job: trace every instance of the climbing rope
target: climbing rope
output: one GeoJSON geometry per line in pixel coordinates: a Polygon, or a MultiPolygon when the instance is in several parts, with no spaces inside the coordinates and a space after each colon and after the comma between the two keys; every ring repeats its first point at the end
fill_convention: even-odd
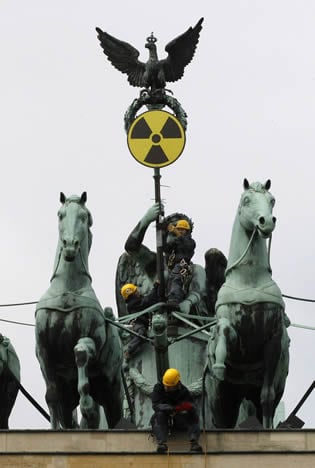
{"type": "Polygon", "coordinates": [[[19,306],[29,305],[33,305],[38,303],[38,301],[32,301],[30,302],[11,303],[5,304],[0,304],[0,307],[4,307],[19,306]]]}
{"type": "MultiPolygon", "coordinates": [[[[30,301],[30,302],[8,303],[4,304],[0,304],[0,307],[10,307],[17,306],[34,305],[38,303],[38,301],[30,301]]],[[[300,297],[283,294],[282,293],[282,297],[293,300],[306,302],[315,303],[315,299],[304,298],[300,297]]],[[[119,319],[121,322],[129,320],[137,316],[143,315],[143,311],[142,312],[128,315],[120,318],[119,319]]],[[[161,303],[155,304],[149,308],[147,309],[156,309],[158,305],[159,306],[162,304],[161,303]]],[[[237,262],[228,269],[229,270],[235,267],[235,265],[239,263],[240,259],[237,262]]],[[[205,320],[208,319],[205,317],[200,317],[198,316],[197,318],[205,320]]],[[[246,250],[247,251],[249,245],[246,250]]],[[[242,258],[244,255],[243,253],[242,258]]],[[[145,314],[147,311],[144,312],[145,314]]]]}
{"type": "Polygon", "coordinates": [[[25,326],[29,326],[34,327],[35,325],[30,323],[14,321],[13,320],[1,319],[0,319],[0,321],[8,323],[16,324],[25,326]]]}
{"type": "MultiPolygon", "coordinates": [[[[118,318],[118,323],[121,323],[128,322],[144,314],[152,312],[158,309],[163,303],[158,303],[151,306],[143,311],[128,315],[118,318]]],[[[10,303],[4,304],[0,304],[0,307],[25,306],[28,305],[34,305],[38,303],[38,301],[28,301],[30,302],[10,303]]],[[[16,321],[5,319],[0,318],[0,322],[2,322],[25,326],[34,327],[35,324],[24,322],[16,321]]],[[[309,299],[282,294],[282,297],[298,301],[302,301],[306,302],[315,303],[315,299],[309,299]]],[[[184,318],[196,318],[202,320],[214,320],[214,317],[209,317],[195,316],[184,314],[179,313],[180,316],[184,318]]],[[[292,327],[306,329],[311,330],[315,330],[315,327],[295,323],[291,323],[290,326],[292,327]]],[[[137,333],[130,330],[129,333],[138,336],[137,333]]],[[[119,327],[117,323],[108,320],[119,327]]],[[[143,338],[140,334],[139,337],[143,338]]]]}
{"type": "Polygon", "coordinates": [[[298,301],[302,301],[306,302],[315,303],[315,299],[310,299],[298,297],[286,295],[287,294],[282,294],[282,296],[289,299],[298,301]]]}

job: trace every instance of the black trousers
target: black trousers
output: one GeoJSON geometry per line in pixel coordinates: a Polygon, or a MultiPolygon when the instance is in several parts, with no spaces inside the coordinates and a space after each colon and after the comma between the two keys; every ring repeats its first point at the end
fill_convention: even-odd
{"type": "MultiPolygon", "coordinates": [[[[128,345],[128,351],[130,355],[135,354],[138,349],[144,342],[144,340],[132,334],[129,342],[128,345]]],[[[145,336],[147,335],[147,327],[142,323],[138,323],[136,322],[133,327],[133,331],[134,331],[140,335],[145,336]]]]}
{"type": "Polygon", "coordinates": [[[178,262],[170,272],[167,284],[167,291],[166,295],[169,302],[181,303],[185,298],[185,294],[183,288],[183,276],[181,272],[183,268],[178,262]]]}
{"type": "MultiPolygon", "coordinates": [[[[186,430],[190,441],[195,440],[199,440],[200,434],[199,418],[196,410],[192,409],[191,411],[178,413],[173,416],[173,429],[180,431],[186,430]]],[[[156,438],[158,443],[167,441],[168,432],[169,424],[169,420],[170,416],[168,412],[162,411],[156,411],[153,416],[151,420],[152,426],[152,431],[156,438]]]]}

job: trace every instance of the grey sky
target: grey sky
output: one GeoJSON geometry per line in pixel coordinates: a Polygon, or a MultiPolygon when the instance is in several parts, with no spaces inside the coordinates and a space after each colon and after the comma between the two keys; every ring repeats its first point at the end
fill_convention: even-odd
{"type": "MultiPolygon", "coordinates": [[[[127,235],[152,202],[154,195],[153,170],[137,164],[128,151],[123,125],[123,114],[140,91],[128,85],[126,77],[113,68],[103,54],[96,37],[95,25],[132,44],[141,51],[140,59],[146,60],[145,38],[153,31],[158,39],[159,56],[163,58],[166,43],[195,23],[203,15],[205,19],[195,59],[187,68],[183,80],[169,86],[188,114],[187,142],[183,154],[175,164],[162,170],[162,183],[171,187],[161,189],[167,212],[183,211],[194,219],[194,237],[197,243],[195,262],[204,264],[204,252],[211,247],[218,247],[227,255],[232,225],[245,176],[251,181],[272,179],[272,191],[277,201],[274,212],[278,220],[272,243],[271,262],[274,277],[285,294],[315,298],[314,206],[315,102],[315,4],[312,0],[210,1],[134,2],[74,1],[2,0],[0,8],[1,105],[0,109],[2,174],[0,303],[38,300],[49,285],[57,242],[57,215],[60,190],[69,195],[87,190],[88,206],[94,219],[90,268],[94,288],[103,306],[109,305],[115,308],[114,285],[116,265],[127,235]]],[[[291,410],[314,379],[314,331],[289,328],[291,347],[291,363],[284,399],[287,413],[291,410]]],[[[1,323],[0,330],[11,339],[21,360],[23,386],[44,406],[44,384],[35,355],[34,329],[1,323]]],[[[48,428],[48,423],[20,395],[10,420],[11,428],[48,428]]],[[[287,312],[292,322],[315,326],[315,305],[286,300],[287,312]]],[[[34,323],[34,307],[0,308],[0,318],[34,323]]],[[[315,397],[314,393],[298,414],[310,428],[315,426],[315,397]]],[[[153,227],[147,235],[147,245],[154,249],[155,237],[153,227]]]]}

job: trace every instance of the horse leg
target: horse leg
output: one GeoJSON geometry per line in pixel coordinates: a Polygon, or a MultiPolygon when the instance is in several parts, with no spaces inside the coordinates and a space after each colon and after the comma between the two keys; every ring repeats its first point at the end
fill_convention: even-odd
{"type": "Polygon", "coordinates": [[[118,422],[119,422],[123,415],[122,406],[123,405],[122,398],[122,391],[121,393],[122,384],[120,376],[118,375],[107,387],[104,392],[104,395],[106,395],[106,402],[104,402],[104,397],[102,398],[103,402],[103,406],[109,428],[114,428],[118,422]]]}
{"type": "Polygon", "coordinates": [[[215,362],[213,366],[213,370],[214,374],[218,380],[223,381],[225,376],[225,361],[228,354],[228,346],[233,339],[236,339],[236,334],[230,323],[229,318],[221,317],[218,321],[216,329],[216,342],[214,354],[215,356],[215,362]]]}
{"type": "MultiPolygon", "coordinates": [[[[13,408],[17,395],[19,390],[17,382],[5,371],[0,374],[0,399],[1,403],[0,408],[0,429],[9,429],[9,417],[13,408]]],[[[1,363],[0,365],[0,366],[4,363],[1,363]]]]}
{"type": "Polygon", "coordinates": [[[96,350],[94,341],[91,338],[86,337],[80,338],[74,349],[75,358],[78,371],[78,392],[80,396],[80,408],[83,418],[81,425],[82,426],[92,429],[98,428],[99,424],[99,406],[94,401],[90,395],[90,387],[88,375],[88,368],[89,360],[95,358],[96,354],[96,350]]]}
{"type": "Polygon", "coordinates": [[[228,428],[235,428],[238,419],[240,407],[242,399],[239,393],[236,385],[225,381],[216,381],[214,387],[214,392],[209,395],[211,411],[212,411],[212,421],[215,428],[227,429],[228,428]]]}
{"type": "Polygon", "coordinates": [[[56,380],[55,373],[52,366],[52,362],[49,358],[47,348],[46,348],[40,344],[37,344],[36,352],[38,360],[40,365],[41,371],[45,381],[46,385],[46,392],[45,397],[48,408],[49,409],[51,429],[55,430],[60,429],[60,411],[58,393],[56,384],[56,380]]]}
{"type": "Polygon", "coordinates": [[[278,334],[276,334],[266,344],[264,351],[264,376],[263,385],[261,390],[260,399],[262,408],[263,424],[264,428],[268,429],[273,427],[273,419],[275,408],[275,400],[276,396],[275,389],[275,380],[277,368],[279,362],[281,350],[281,340],[278,334]]]}

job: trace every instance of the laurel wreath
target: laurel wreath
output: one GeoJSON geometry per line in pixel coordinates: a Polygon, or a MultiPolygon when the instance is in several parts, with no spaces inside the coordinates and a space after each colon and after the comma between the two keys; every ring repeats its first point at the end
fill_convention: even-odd
{"type": "Polygon", "coordinates": [[[140,97],[135,99],[134,100],[125,113],[124,120],[124,125],[126,133],[128,133],[129,129],[136,117],[136,115],[140,108],[145,105],[149,110],[157,109],[159,110],[166,106],[173,110],[175,115],[181,124],[185,131],[187,127],[187,115],[180,103],[176,98],[168,94],[163,90],[157,90],[154,92],[150,92],[146,90],[142,90],[140,93],[140,97]]]}

